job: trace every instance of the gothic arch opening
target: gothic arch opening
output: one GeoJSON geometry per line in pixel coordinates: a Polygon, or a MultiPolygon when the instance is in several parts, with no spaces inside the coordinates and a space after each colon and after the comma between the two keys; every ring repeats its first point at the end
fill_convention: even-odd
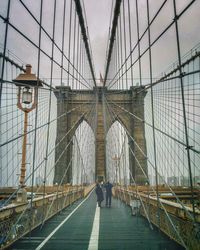
{"type": "Polygon", "coordinates": [[[95,179],[95,137],[92,129],[88,123],[84,120],[79,124],[79,125],[76,130],[73,137],[72,158],[72,183],[73,185],[85,183],[86,184],[94,183],[95,179]]]}
{"type": "Polygon", "coordinates": [[[122,185],[128,185],[130,182],[129,160],[129,154],[128,137],[126,131],[122,125],[117,121],[115,121],[110,128],[106,136],[106,179],[113,183],[118,183],[122,185]]]}

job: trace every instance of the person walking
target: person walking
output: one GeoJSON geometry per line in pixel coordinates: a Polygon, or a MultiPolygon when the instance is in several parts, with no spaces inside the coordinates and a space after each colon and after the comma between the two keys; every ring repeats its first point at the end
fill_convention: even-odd
{"type": "Polygon", "coordinates": [[[106,194],[106,206],[111,207],[112,192],[112,188],[113,186],[109,181],[105,184],[106,194]]]}
{"type": "Polygon", "coordinates": [[[98,182],[96,185],[95,191],[97,196],[97,198],[98,206],[101,207],[101,202],[104,200],[102,188],[100,186],[98,182]]]}

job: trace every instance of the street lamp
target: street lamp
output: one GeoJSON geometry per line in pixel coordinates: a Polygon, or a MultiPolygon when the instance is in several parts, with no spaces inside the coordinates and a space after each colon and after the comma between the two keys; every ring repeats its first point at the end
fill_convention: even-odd
{"type": "Polygon", "coordinates": [[[120,161],[120,157],[117,157],[116,153],[114,157],[111,158],[116,162],[116,167],[115,165],[116,169],[116,185],[118,181],[118,175],[117,174],[118,170],[117,172],[118,168],[118,162],[120,161]]]}
{"type": "Polygon", "coordinates": [[[22,202],[26,202],[27,200],[26,192],[24,188],[25,187],[26,165],[26,155],[27,137],[28,117],[28,113],[32,111],[37,106],[38,102],[38,88],[43,86],[41,81],[40,79],[36,77],[36,75],[31,73],[31,68],[33,67],[29,64],[27,64],[26,67],[25,73],[22,73],[15,79],[13,81],[18,88],[18,92],[17,107],[24,112],[24,128],[23,135],[22,154],[22,158],[20,176],[20,185],[21,189],[19,193],[21,193],[21,197],[18,199],[22,202]]]}

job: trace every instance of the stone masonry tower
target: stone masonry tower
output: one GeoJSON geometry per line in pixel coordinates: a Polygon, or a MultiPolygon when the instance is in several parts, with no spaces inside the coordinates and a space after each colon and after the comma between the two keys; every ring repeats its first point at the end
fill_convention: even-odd
{"type": "Polygon", "coordinates": [[[104,88],[102,87],[98,87],[97,89],[96,87],[97,103],[97,117],[96,136],[96,177],[99,182],[104,181],[106,177],[106,163],[105,154],[106,156],[105,147],[105,130],[104,123],[103,104],[103,94],[104,88]]]}
{"type": "Polygon", "coordinates": [[[57,141],[58,145],[56,148],[56,164],[54,178],[54,183],[70,183],[72,179],[72,163],[73,137],[77,128],[84,119],[89,124],[93,131],[95,138],[96,166],[94,166],[96,180],[101,181],[106,179],[106,143],[105,145],[106,135],[109,129],[115,121],[119,121],[126,131],[129,139],[129,157],[130,179],[134,178],[137,184],[143,184],[147,181],[144,173],[147,173],[146,144],[144,129],[144,99],[146,92],[143,87],[133,87],[128,90],[108,90],[104,87],[96,87],[92,90],[71,90],[71,88],[60,85],[55,93],[57,98],[57,115],[59,118],[57,124],[57,141]],[[109,110],[105,103],[105,99],[110,104],[109,110]],[[112,117],[112,119],[107,119],[108,117],[112,117]],[[109,116],[111,112],[113,116],[109,116]],[[88,110],[90,114],[88,116],[88,110]]]}

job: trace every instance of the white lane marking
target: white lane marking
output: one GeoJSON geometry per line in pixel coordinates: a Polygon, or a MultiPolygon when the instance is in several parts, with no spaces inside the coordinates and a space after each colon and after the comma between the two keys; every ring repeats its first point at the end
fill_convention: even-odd
{"type": "Polygon", "coordinates": [[[97,204],[96,208],[95,215],[93,223],[93,226],[90,238],[89,247],[88,245],[88,250],[98,250],[98,246],[99,234],[100,216],[100,209],[97,204]]]}
{"type": "Polygon", "coordinates": [[[65,222],[69,219],[82,204],[89,198],[92,192],[90,192],[90,194],[76,207],[65,219],[65,220],[60,223],[49,235],[49,237],[48,235],[42,243],[41,241],[41,244],[34,250],[40,250],[49,240],[58,230],[65,222]]]}

